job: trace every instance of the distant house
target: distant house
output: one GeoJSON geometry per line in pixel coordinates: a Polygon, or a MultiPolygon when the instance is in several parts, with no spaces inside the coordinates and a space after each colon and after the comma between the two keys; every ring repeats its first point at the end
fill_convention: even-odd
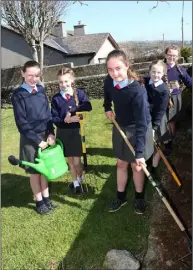
{"type": "MultiPolygon", "coordinates": [[[[74,26],[74,31],[66,31],[65,22],[59,21],[55,28],[53,30],[51,35],[47,37],[44,43],[44,65],[49,66],[47,65],[63,64],[61,63],[73,62],[74,66],[102,63],[103,63],[106,58],[108,53],[114,49],[120,48],[119,46],[113,38],[109,33],[85,34],[85,25],[79,24],[74,26]]],[[[2,68],[10,68],[14,66],[19,66],[24,64],[28,60],[32,59],[32,54],[31,47],[27,43],[21,34],[20,34],[6,26],[1,25],[1,46],[2,64],[2,68]]]]}

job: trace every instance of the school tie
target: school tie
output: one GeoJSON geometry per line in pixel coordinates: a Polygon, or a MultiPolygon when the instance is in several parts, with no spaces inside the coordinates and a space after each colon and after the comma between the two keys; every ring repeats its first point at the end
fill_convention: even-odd
{"type": "Polygon", "coordinates": [[[69,95],[71,94],[66,93],[68,94],[65,94],[66,99],[68,102],[71,96],[69,95]]]}
{"type": "Polygon", "coordinates": [[[152,84],[152,87],[155,88],[156,87],[155,84],[152,84]]]}
{"type": "Polygon", "coordinates": [[[120,88],[119,84],[116,84],[115,87],[118,91],[120,88]]]}
{"type": "Polygon", "coordinates": [[[35,89],[32,89],[31,93],[34,94],[37,92],[35,89]]]}

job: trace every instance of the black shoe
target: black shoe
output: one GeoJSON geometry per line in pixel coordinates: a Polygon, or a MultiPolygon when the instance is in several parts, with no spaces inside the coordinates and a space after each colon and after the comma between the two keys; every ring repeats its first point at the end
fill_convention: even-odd
{"type": "Polygon", "coordinates": [[[78,195],[82,195],[83,193],[82,187],[80,186],[76,186],[74,189],[75,193],[78,195]]]}
{"type": "Polygon", "coordinates": [[[57,208],[57,204],[56,206],[50,199],[49,201],[45,203],[45,204],[49,210],[55,210],[57,208]]]}
{"type": "Polygon", "coordinates": [[[74,185],[72,181],[68,186],[69,188],[69,189],[73,190],[74,189],[74,185]]]}
{"type": "Polygon", "coordinates": [[[121,207],[127,204],[127,200],[126,199],[122,200],[118,199],[113,199],[115,200],[111,200],[109,204],[108,211],[110,212],[114,212],[118,211],[121,207]]]}
{"type": "Polygon", "coordinates": [[[49,208],[43,203],[44,204],[42,204],[38,206],[36,204],[36,210],[39,214],[43,215],[44,214],[49,214],[50,212],[49,208]]]}
{"type": "Polygon", "coordinates": [[[145,212],[146,208],[146,203],[144,199],[135,199],[134,204],[134,208],[136,213],[139,214],[143,214],[145,212]]]}

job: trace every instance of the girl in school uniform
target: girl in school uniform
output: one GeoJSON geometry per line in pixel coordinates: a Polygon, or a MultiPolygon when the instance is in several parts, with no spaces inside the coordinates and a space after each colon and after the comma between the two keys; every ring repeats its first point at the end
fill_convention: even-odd
{"type": "MultiPolygon", "coordinates": [[[[39,146],[43,150],[49,145],[53,145],[55,142],[54,130],[51,118],[51,114],[44,88],[39,84],[40,78],[40,64],[33,60],[25,63],[22,72],[23,83],[18,88],[14,90],[12,97],[12,101],[15,120],[18,129],[20,133],[20,159],[30,162],[35,163],[36,154],[39,146]]],[[[53,204],[49,197],[48,183],[43,175],[30,167],[21,165],[30,176],[30,183],[36,203],[36,211],[40,214],[48,214],[57,207],[53,204]]]]}
{"type": "MultiPolygon", "coordinates": [[[[175,125],[177,117],[181,109],[182,105],[182,95],[181,97],[182,89],[182,84],[189,88],[192,88],[192,79],[188,74],[185,69],[181,66],[179,66],[177,62],[180,55],[180,50],[177,46],[174,45],[168,46],[165,51],[165,58],[164,62],[166,63],[167,71],[168,84],[171,94],[171,100],[173,104],[170,109],[169,112],[169,123],[171,135],[173,138],[175,134],[175,125]]],[[[170,139],[170,142],[166,144],[165,143],[166,151],[169,155],[172,149],[172,142],[170,139]]]]}
{"type": "MultiPolygon", "coordinates": [[[[153,135],[153,139],[159,142],[165,142],[171,139],[168,121],[167,114],[169,99],[170,92],[168,87],[166,83],[164,82],[165,78],[167,72],[166,67],[164,62],[160,60],[155,60],[150,64],[149,71],[150,77],[145,78],[145,87],[147,91],[148,99],[150,106],[150,112],[152,119],[153,135]]],[[[152,173],[157,177],[159,176],[156,169],[159,163],[160,157],[159,153],[155,150],[153,157],[152,164],[152,173]]]]}
{"type": "Polygon", "coordinates": [[[104,106],[106,117],[111,120],[115,118],[133,146],[135,151],[135,156],[133,155],[118,131],[114,125],[113,130],[113,148],[117,161],[117,197],[109,203],[109,212],[114,212],[118,210],[127,203],[126,196],[126,187],[128,176],[128,165],[131,164],[135,189],[134,209],[137,214],[143,214],[146,208],[146,203],[144,197],[144,173],[140,166],[141,164],[146,165],[145,161],[151,157],[154,151],[153,144],[153,137],[151,119],[146,89],[140,85],[138,81],[139,79],[137,75],[130,70],[129,63],[124,52],[120,50],[114,50],[108,54],[106,62],[107,65],[108,75],[105,80],[104,85],[104,106]],[[112,101],[114,105],[114,113],[112,109],[112,101]]]}
{"type": "Polygon", "coordinates": [[[52,119],[57,128],[57,132],[56,137],[60,139],[64,146],[64,154],[67,158],[72,178],[72,183],[68,186],[75,191],[75,193],[79,195],[82,194],[82,189],[80,183],[83,179],[83,170],[81,162],[82,148],[80,132],[80,123],[79,125],[80,117],[75,112],[87,111],[91,111],[92,107],[90,102],[87,96],[84,91],[76,88],[75,82],[75,78],[73,70],[69,68],[63,68],[57,72],[60,91],[52,98],[51,105],[51,109],[52,119]]]}

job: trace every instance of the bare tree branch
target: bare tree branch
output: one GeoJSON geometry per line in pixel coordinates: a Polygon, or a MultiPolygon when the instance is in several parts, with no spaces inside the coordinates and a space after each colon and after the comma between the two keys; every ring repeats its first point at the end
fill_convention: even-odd
{"type": "Polygon", "coordinates": [[[89,5],[82,2],[84,1],[74,1],[73,4],[78,3],[80,3],[81,6],[84,5],[88,6],[89,5]]]}
{"type": "Polygon", "coordinates": [[[58,22],[59,18],[66,13],[68,7],[77,2],[78,2],[82,5],[85,4],[81,1],[63,1],[35,0],[5,0],[1,2],[2,16],[3,21],[14,30],[21,34],[29,45],[32,47],[33,56],[36,61],[38,61],[37,47],[40,47],[41,62],[40,63],[42,69],[43,67],[43,51],[44,47],[43,45],[44,41],[48,35],[50,35],[54,27],[58,22]]]}
{"type": "MultiPolygon", "coordinates": [[[[166,3],[170,6],[168,1],[160,0],[161,1],[157,1],[156,5],[152,7],[149,11],[151,12],[152,10],[157,8],[159,4],[159,2],[165,2],[166,3]]],[[[137,5],[139,2],[141,1],[137,1],[137,5]]]]}
{"type": "Polygon", "coordinates": [[[170,6],[168,2],[169,1],[157,1],[156,5],[152,7],[149,11],[150,11],[151,14],[152,10],[157,8],[159,4],[159,2],[163,2],[162,3],[164,2],[168,4],[170,6]]]}

